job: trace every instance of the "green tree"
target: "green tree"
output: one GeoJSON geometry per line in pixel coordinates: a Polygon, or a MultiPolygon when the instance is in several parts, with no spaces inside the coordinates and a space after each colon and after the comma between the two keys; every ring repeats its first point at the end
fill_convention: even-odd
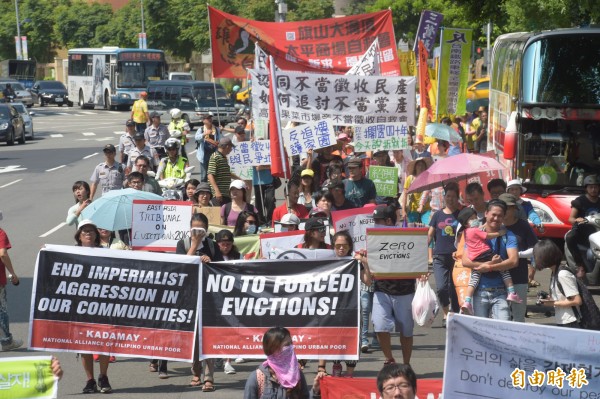
{"type": "Polygon", "coordinates": [[[53,31],[55,22],[54,15],[54,9],[58,6],[59,2],[54,0],[21,0],[19,3],[21,21],[26,21],[21,26],[21,35],[26,35],[28,38],[28,48],[29,58],[33,57],[39,62],[45,63],[53,60],[57,43],[56,36],[53,31]]]}
{"type": "Polygon", "coordinates": [[[86,1],[78,0],[74,0],[71,2],[66,2],[56,7],[55,14],[56,18],[55,27],[58,43],[65,48],[72,48],[93,46],[99,44],[96,40],[96,29],[109,23],[113,15],[111,6],[108,4],[102,4],[94,2],[88,4],[86,1]]]}
{"type": "Polygon", "coordinates": [[[108,24],[97,27],[94,42],[97,46],[117,46],[127,48],[138,48],[138,35],[141,31],[141,20],[140,3],[137,1],[130,1],[128,4],[115,12],[113,17],[108,24]]]}

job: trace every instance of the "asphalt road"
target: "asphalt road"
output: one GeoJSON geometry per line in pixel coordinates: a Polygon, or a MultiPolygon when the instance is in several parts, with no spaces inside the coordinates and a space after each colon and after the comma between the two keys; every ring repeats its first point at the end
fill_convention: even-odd
{"type": "MultiPolygon", "coordinates": [[[[36,106],[34,120],[35,140],[10,147],[0,144],[0,207],[4,218],[0,225],[8,234],[13,247],[9,253],[22,283],[19,287],[8,286],[10,328],[15,337],[27,340],[29,332],[30,295],[37,253],[44,243],[73,245],[74,227],[63,225],[67,210],[74,202],[71,187],[76,180],[88,180],[95,166],[103,160],[102,147],[108,143],[116,144],[124,129],[124,122],[129,116],[128,112],[49,107],[40,108],[36,106]]],[[[200,394],[200,389],[187,387],[190,378],[189,364],[169,362],[170,379],[160,381],[155,373],[149,373],[147,359],[118,358],[117,362],[109,367],[109,377],[114,390],[112,396],[116,398],[158,398],[162,399],[193,398],[200,394]]],[[[440,316],[432,328],[415,328],[415,344],[411,363],[420,378],[443,378],[446,331],[441,325],[440,316]]],[[[85,383],[85,375],[73,353],[55,353],[63,365],[66,374],[60,383],[59,398],[76,398],[82,396],[81,391],[85,383]]],[[[234,375],[225,375],[221,369],[215,375],[216,392],[209,394],[216,398],[241,397],[248,373],[256,368],[259,362],[234,365],[238,372],[234,375]]],[[[375,377],[384,359],[380,350],[361,356],[355,377],[375,377]]],[[[545,310],[530,306],[530,322],[551,323],[553,319],[544,314],[545,310]]],[[[0,352],[0,356],[27,356],[35,353],[22,349],[10,352],[0,352]]],[[[309,384],[316,373],[316,361],[311,361],[305,371],[309,384]]],[[[393,337],[394,351],[397,358],[401,357],[398,337],[393,337]]],[[[545,272],[535,277],[547,287],[549,274],[545,272]]],[[[529,292],[529,303],[534,304],[535,291],[529,292]]],[[[190,163],[196,163],[193,155],[190,163]]]]}

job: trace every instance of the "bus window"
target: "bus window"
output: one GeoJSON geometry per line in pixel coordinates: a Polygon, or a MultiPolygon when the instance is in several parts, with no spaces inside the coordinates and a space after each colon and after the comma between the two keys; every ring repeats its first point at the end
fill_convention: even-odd
{"type": "Polygon", "coordinates": [[[193,97],[191,88],[189,87],[182,87],[181,90],[181,101],[184,102],[189,102],[193,101],[193,97]]]}
{"type": "Polygon", "coordinates": [[[69,56],[68,67],[69,67],[68,74],[71,76],[87,76],[87,55],[83,54],[74,54],[69,56]]]}
{"type": "Polygon", "coordinates": [[[172,87],[167,87],[167,89],[165,95],[165,100],[179,101],[179,87],[170,86],[172,87]]]}

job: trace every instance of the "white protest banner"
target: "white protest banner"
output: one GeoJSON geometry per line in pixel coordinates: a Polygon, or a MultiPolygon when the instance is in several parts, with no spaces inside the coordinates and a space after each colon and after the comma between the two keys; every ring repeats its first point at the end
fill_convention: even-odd
{"type": "Polygon", "coordinates": [[[381,75],[380,60],[380,52],[378,39],[376,38],[367,50],[345,75],[367,76],[381,75]]]}
{"type": "Polygon", "coordinates": [[[369,204],[361,208],[357,208],[346,210],[331,212],[332,221],[336,232],[344,230],[347,230],[353,238],[354,249],[355,251],[367,249],[366,244],[367,228],[371,228],[374,227],[374,221],[372,217],[375,208],[375,204],[369,204]]]}
{"type": "MultiPolygon", "coordinates": [[[[280,71],[277,74],[277,92],[281,119],[307,123],[329,118],[334,125],[348,125],[403,122],[411,125],[415,125],[415,77],[390,77],[318,74],[280,71]]],[[[263,71],[249,70],[253,84],[253,116],[260,118],[268,118],[268,104],[269,92],[268,73],[263,71]]]]}
{"type": "Polygon", "coordinates": [[[271,163],[270,152],[270,144],[269,140],[257,140],[255,141],[249,141],[239,142],[232,150],[228,157],[228,162],[231,168],[231,171],[243,180],[252,180],[252,166],[264,165],[268,165],[271,163]]]}
{"type": "Polygon", "coordinates": [[[383,279],[415,278],[427,273],[428,269],[428,254],[427,233],[428,229],[422,228],[367,228],[367,256],[370,271],[376,278],[383,279]]]}
{"type": "Polygon", "coordinates": [[[335,130],[330,120],[323,120],[317,122],[309,123],[282,129],[284,142],[286,148],[289,156],[299,155],[304,152],[310,149],[314,150],[331,146],[336,144],[336,139],[335,130]]]}
{"type": "Polygon", "coordinates": [[[305,249],[299,248],[289,249],[273,248],[268,254],[268,259],[317,259],[321,260],[326,259],[335,259],[336,257],[335,252],[330,249],[305,249]]]}
{"type": "Polygon", "coordinates": [[[377,123],[365,125],[354,125],[354,132],[355,151],[360,152],[384,150],[392,150],[407,149],[411,148],[408,142],[409,131],[407,123],[377,123]]]}
{"type": "Polygon", "coordinates": [[[189,236],[190,224],[192,212],[192,203],[184,201],[133,200],[133,215],[131,241],[132,247],[135,250],[166,251],[175,251],[178,241],[189,236]]]}
{"type": "Polygon", "coordinates": [[[260,237],[261,253],[263,258],[271,259],[270,253],[273,251],[293,249],[294,248],[303,242],[304,231],[300,230],[295,231],[283,232],[261,234],[260,237]]]}
{"type": "Polygon", "coordinates": [[[600,380],[598,376],[600,332],[594,331],[490,319],[450,313],[448,317],[447,327],[443,393],[444,399],[483,398],[517,398],[521,399],[566,398],[586,399],[597,398],[600,391],[600,380]]]}
{"type": "Polygon", "coordinates": [[[8,357],[0,359],[0,398],[21,399],[27,399],[31,398],[40,399],[52,399],[57,398],[58,380],[53,376],[51,366],[51,356],[29,356],[25,357],[8,357]]]}

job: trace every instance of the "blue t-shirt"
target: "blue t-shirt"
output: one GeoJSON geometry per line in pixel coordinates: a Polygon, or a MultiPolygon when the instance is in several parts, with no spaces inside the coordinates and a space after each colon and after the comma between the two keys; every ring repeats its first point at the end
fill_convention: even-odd
{"type": "Polygon", "coordinates": [[[455,242],[456,231],[458,224],[457,216],[459,212],[458,210],[451,214],[446,214],[442,209],[434,213],[430,221],[429,226],[435,228],[435,245],[433,248],[433,255],[446,255],[451,254],[456,251],[455,242]]]}
{"type": "Polygon", "coordinates": [[[273,182],[273,177],[270,169],[265,169],[259,170],[258,171],[256,167],[253,167],[253,172],[252,177],[253,185],[265,185],[272,184],[273,182]]]}
{"type": "MultiPolygon", "coordinates": [[[[518,242],[516,236],[509,230],[506,235],[492,240],[488,240],[488,243],[495,254],[499,254],[503,260],[508,259],[507,249],[514,249],[518,250],[518,242]],[[500,245],[499,250],[496,248],[499,243],[500,245]]],[[[488,273],[482,273],[478,288],[496,288],[505,286],[501,276],[499,272],[490,272],[488,273]]]]}
{"type": "Polygon", "coordinates": [[[376,199],[376,189],[374,184],[372,180],[365,178],[359,179],[361,180],[354,181],[347,179],[344,180],[345,192],[345,198],[354,205],[355,208],[361,208],[366,204],[376,199]]]}

